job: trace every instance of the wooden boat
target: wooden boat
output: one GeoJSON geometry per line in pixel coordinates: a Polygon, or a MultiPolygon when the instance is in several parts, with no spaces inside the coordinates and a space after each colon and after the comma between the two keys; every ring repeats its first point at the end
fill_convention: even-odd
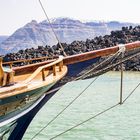
{"type": "Polygon", "coordinates": [[[60,57],[52,62],[53,63],[46,64],[37,68],[34,72],[30,71],[24,71],[23,70],[21,74],[15,73],[17,72],[13,70],[8,68],[3,68],[2,65],[2,60],[0,60],[1,65],[0,76],[0,86],[1,84],[0,93],[0,127],[1,127],[8,124],[8,123],[13,121],[21,116],[20,113],[22,113],[26,110],[37,101],[41,97],[44,92],[48,90],[67,73],[67,66],[63,65],[63,58],[61,55],[60,57]]]}
{"type": "Polygon", "coordinates": [[[12,67],[12,65],[21,62],[35,61],[35,59],[31,60],[23,60],[11,62],[7,62],[2,64],[2,59],[0,59],[0,138],[2,139],[5,137],[12,140],[21,139],[31,121],[40,108],[54,95],[59,88],[57,88],[60,83],[58,82],[64,77],[73,77],[75,76],[87,67],[91,65],[97,61],[100,57],[109,56],[114,54],[122,49],[127,52],[140,48],[140,41],[132,43],[122,45],[124,46],[120,45],[108,48],[98,50],[84,53],[71,56],[64,57],[60,56],[52,60],[44,60],[45,58],[37,58],[44,61],[38,63],[17,67],[12,67]],[[4,65],[10,65],[7,69],[4,65]]]}

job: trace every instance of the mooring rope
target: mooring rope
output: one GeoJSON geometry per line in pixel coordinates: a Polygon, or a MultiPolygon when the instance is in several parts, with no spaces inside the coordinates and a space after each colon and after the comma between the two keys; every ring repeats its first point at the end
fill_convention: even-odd
{"type": "Polygon", "coordinates": [[[68,132],[69,131],[70,131],[75,128],[93,119],[101,115],[114,108],[120,104],[118,103],[114,105],[101,112],[97,113],[99,114],[93,115],[93,116],[89,118],[74,126],[68,129],[53,137],[48,140],[52,140],[68,132]]]}

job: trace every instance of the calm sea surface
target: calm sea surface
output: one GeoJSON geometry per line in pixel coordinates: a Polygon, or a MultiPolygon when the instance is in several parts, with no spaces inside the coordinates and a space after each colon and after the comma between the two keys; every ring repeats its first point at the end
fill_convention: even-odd
{"type": "MultiPolygon", "coordinates": [[[[140,140],[140,86],[130,97],[123,105],[120,105],[98,117],[97,117],[70,131],[56,138],[58,140],[140,140]]],[[[58,134],[83,121],[112,106],[119,102],[120,82],[120,72],[109,72],[99,77],[82,95],[51,124],[38,135],[34,140],[48,140],[58,134]]],[[[27,130],[23,140],[29,140],[43,127],[55,116],[74,98],[83,90],[87,87],[87,86],[93,79],[78,81],[69,83],[64,86],[38,113],[27,130]]],[[[123,98],[125,98],[136,86],[140,81],[140,73],[136,72],[125,72],[124,77],[123,98]]]]}

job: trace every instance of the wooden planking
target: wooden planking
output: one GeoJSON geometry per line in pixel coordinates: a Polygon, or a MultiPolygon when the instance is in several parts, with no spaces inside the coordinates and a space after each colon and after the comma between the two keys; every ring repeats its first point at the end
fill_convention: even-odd
{"type": "Polygon", "coordinates": [[[65,76],[65,75],[67,72],[67,66],[63,66],[62,71],[59,71],[59,67],[57,65],[55,69],[56,69],[56,76],[53,76],[55,75],[51,72],[46,78],[45,76],[45,81],[42,81],[41,76],[42,76],[41,72],[39,76],[38,74],[38,77],[40,76],[40,78],[37,78],[33,79],[32,81],[28,83],[28,88],[33,88],[31,89],[39,88],[41,84],[43,86],[48,85],[59,80],[64,76],[65,76]]]}
{"type": "Polygon", "coordinates": [[[11,68],[15,71],[15,75],[19,75],[33,72],[34,71],[39,67],[53,62],[57,59],[52,59],[54,60],[48,60],[46,61],[33,64],[23,66],[15,67],[11,68]]]}
{"type": "MultiPolygon", "coordinates": [[[[24,83],[28,83],[32,80],[43,70],[50,67],[53,67],[53,72],[55,72],[54,75],[55,76],[56,76],[56,72],[54,70],[54,69],[56,65],[57,64],[61,62],[62,60],[63,62],[63,56],[60,56],[59,59],[53,62],[40,67],[37,69],[36,70],[33,74],[24,81],[24,83]]],[[[44,78],[43,80],[45,79],[43,75],[43,79],[44,78]]]]}
{"type": "MultiPolygon", "coordinates": [[[[42,61],[49,60],[53,58],[54,60],[55,57],[50,57],[46,56],[44,57],[34,58],[28,59],[24,59],[13,61],[7,62],[3,62],[3,65],[10,65],[11,68],[13,64],[20,63],[24,62],[24,63],[28,62],[26,63],[31,63],[33,61],[38,61],[38,60],[42,61]]],[[[57,58],[58,57],[56,57],[56,58],[57,58]]]]}
{"type": "Polygon", "coordinates": [[[28,85],[27,87],[27,84],[17,83],[19,84],[12,85],[14,86],[10,86],[2,87],[0,90],[0,98],[3,94],[7,94],[12,95],[13,93],[14,92],[19,91],[25,89],[27,89],[28,85]]]}
{"type": "Polygon", "coordinates": [[[24,83],[20,82],[11,87],[4,87],[0,89],[4,89],[1,91],[0,92],[0,99],[6,98],[12,96],[24,93],[25,92],[26,92],[37,89],[38,88],[48,85],[57,81],[61,79],[67,72],[67,67],[65,66],[63,66],[62,71],[59,71],[59,66],[57,66],[56,69],[56,76],[53,75],[53,73],[49,75],[45,78],[45,81],[42,81],[42,75],[41,73],[33,80],[29,83],[27,84],[22,84],[24,83]],[[19,88],[19,89],[16,88],[20,87],[19,88]],[[8,92],[9,90],[10,92],[10,93],[8,92]],[[25,87],[23,86],[25,85],[25,87]]]}
{"type": "Polygon", "coordinates": [[[5,98],[16,95],[17,94],[21,94],[29,91],[34,90],[41,87],[48,85],[57,81],[61,79],[67,72],[67,67],[62,65],[63,57],[64,56],[60,56],[56,61],[52,61],[54,62],[42,66],[35,70],[34,73],[30,73],[32,72],[26,74],[15,76],[15,78],[16,82],[18,83],[12,86],[6,87],[2,87],[0,93],[0,99],[3,98],[5,98]],[[54,68],[51,70],[47,70],[45,69],[49,68],[52,67],[54,68]],[[47,80],[47,81],[44,80],[48,79],[47,80]],[[60,68],[61,66],[61,70],[60,68]]]}
{"type": "Polygon", "coordinates": [[[23,97],[25,98],[19,99],[16,101],[8,103],[1,105],[0,106],[0,116],[5,115],[8,113],[15,111],[18,109],[18,110],[24,108],[22,107],[29,106],[31,104],[41,96],[40,94],[38,95],[34,94],[36,95],[32,95],[28,97],[27,96],[23,97]]]}
{"type": "MultiPolygon", "coordinates": [[[[31,73],[26,73],[28,74],[19,75],[15,76],[14,79],[14,80],[16,83],[24,81],[27,79],[29,78],[27,77],[29,77],[33,74],[31,73]]],[[[49,70],[44,70],[44,73],[45,77],[52,71],[49,70]]],[[[41,79],[41,72],[34,78],[37,79],[41,79]]]]}
{"type": "Polygon", "coordinates": [[[0,116],[4,115],[8,113],[16,110],[17,108],[26,104],[26,101],[18,100],[18,101],[10,103],[4,104],[6,105],[1,105],[0,108],[1,112],[0,110],[0,116]]]}

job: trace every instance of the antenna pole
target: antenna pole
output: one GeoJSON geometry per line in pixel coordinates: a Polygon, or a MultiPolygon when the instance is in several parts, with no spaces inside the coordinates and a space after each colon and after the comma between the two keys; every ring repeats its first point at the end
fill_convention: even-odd
{"type": "Polygon", "coordinates": [[[120,90],[120,100],[119,104],[121,105],[123,102],[122,101],[123,89],[123,62],[122,64],[123,52],[121,55],[121,66],[120,64],[121,68],[121,77],[120,90]]]}

